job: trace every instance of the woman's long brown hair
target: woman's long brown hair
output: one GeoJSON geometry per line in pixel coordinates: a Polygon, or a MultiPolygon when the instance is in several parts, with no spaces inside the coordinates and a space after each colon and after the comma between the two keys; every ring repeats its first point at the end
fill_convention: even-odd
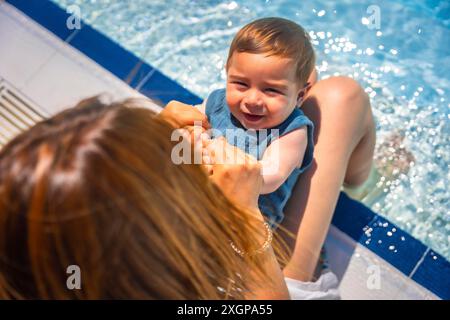
{"type": "Polygon", "coordinates": [[[175,165],[171,160],[171,150],[176,143],[170,139],[173,128],[147,109],[131,106],[129,102],[104,104],[97,98],[87,100],[37,125],[15,138],[0,151],[0,298],[27,299],[121,299],[201,299],[244,298],[252,280],[265,281],[270,285],[270,275],[266,274],[257,258],[240,258],[229,244],[230,240],[244,249],[250,249],[257,240],[256,231],[263,230],[260,224],[253,222],[251,216],[228,200],[210,180],[200,165],[175,165]],[[81,273],[81,289],[69,290],[66,284],[69,265],[79,266],[81,273]]]}

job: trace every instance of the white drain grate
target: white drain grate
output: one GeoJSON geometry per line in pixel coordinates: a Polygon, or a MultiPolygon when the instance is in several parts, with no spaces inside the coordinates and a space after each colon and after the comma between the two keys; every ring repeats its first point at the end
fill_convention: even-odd
{"type": "Polygon", "coordinates": [[[22,94],[8,83],[0,78],[0,148],[13,138],[18,134],[40,121],[46,118],[46,113],[42,111],[34,104],[22,94]]]}

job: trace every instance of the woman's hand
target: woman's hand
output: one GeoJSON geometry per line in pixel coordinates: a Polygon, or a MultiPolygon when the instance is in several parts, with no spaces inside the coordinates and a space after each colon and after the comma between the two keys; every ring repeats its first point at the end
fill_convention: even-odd
{"type": "MultiPolygon", "coordinates": [[[[254,217],[263,222],[264,218],[258,208],[258,199],[263,183],[263,178],[261,172],[261,164],[253,157],[245,153],[240,149],[229,144],[224,137],[222,137],[205,142],[207,152],[212,163],[210,166],[210,177],[213,181],[224,193],[229,198],[237,204],[244,206],[254,212],[254,217]]],[[[280,266],[270,245],[269,248],[264,252],[261,260],[262,268],[266,269],[267,274],[271,275],[272,283],[257,281],[249,284],[249,290],[246,294],[246,299],[263,299],[267,300],[280,299],[290,299],[287,287],[280,266]]],[[[263,231],[263,237],[257,241],[262,244],[268,238],[263,231]]],[[[252,273],[251,268],[248,272],[252,273]]]]}
{"type": "Polygon", "coordinates": [[[258,209],[258,198],[262,187],[263,181],[260,163],[253,157],[245,153],[240,149],[229,144],[223,136],[206,143],[206,148],[211,165],[206,165],[212,180],[227,196],[238,204],[248,208],[258,209]]]}
{"type": "Polygon", "coordinates": [[[195,122],[201,122],[203,128],[208,129],[210,128],[210,125],[206,116],[206,115],[193,106],[176,101],[170,101],[165,107],[158,115],[158,116],[162,118],[168,122],[176,128],[182,128],[188,126],[193,126],[195,122]]]}

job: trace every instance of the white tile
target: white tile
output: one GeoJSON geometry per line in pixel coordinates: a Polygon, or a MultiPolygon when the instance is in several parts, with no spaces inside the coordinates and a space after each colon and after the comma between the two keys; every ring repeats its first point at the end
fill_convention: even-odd
{"type": "Polygon", "coordinates": [[[442,300],[440,298],[427,289],[423,287],[411,279],[407,279],[409,280],[404,280],[404,284],[396,294],[392,300],[442,300]]]}
{"type": "Polygon", "coordinates": [[[411,299],[438,299],[431,292],[421,286],[384,260],[340,231],[336,227],[331,227],[326,242],[326,246],[331,269],[337,274],[340,279],[340,290],[342,298],[346,300],[388,300],[411,299]]]}
{"type": "MultiPolygon", "coordinates": [[[[0,3],[0,78],[4,78],[20,91],[34,101],[51,115],[65,108],[73,105],[83,98],[102,93],[109,93],[114,100],[130,97],[142,97],[142,95],[87,57],[66,43],[7,3],[0,3]]],[[[159,107],[155,104],[147,103],[148,106],[158,111],[159,107]]]]}
{"type": "Polygon", "coordinates": [[[11,11],[5,3],[0,6],[0,76],[12,83],[20,89],[27,79],[29,79],[45,62],[56,50],[44,42],[37,36],[24,27],[21,21],[10,15],[11,11]]]}
{"type": "MultiPolygon", "coordinates": [[[[12,6],[0,1],[0,77],[4,78],[20,91],[34,101],[51,115],[67,107],[72,106],[83,98],[102,93],[109,93],[114,100],[130,97],[143,97],[140,93],[134,90],[122,81],[77,50],[60,39],[12,6]]],[[[145,106],[159,111],[160,107],[151,102],[147,101],[145,106]]]]}
{"type": "MultiPolygon", "coordinates": [[[[73,106],[81,99],[100,94],[105,93],[111,96],[113,100],[117,100],[132,97],[145,97],[130,87],[125,83],[73,47],[61,41],[57,51],[23,87],[22,91],[45,109],[51,114],[53,114],[67,107],[73,106]]],[[[147,101],[146,106],[156,111],[161,109],[154,103],[147,101]]]]}
{"type": "Polygon", "coordinates": [[[328,259],[330,267],[337,276],[339,280],[342,279],[356,246],[356,242],[338,229],[331,224],[325,243],[327,259],[328,259]]]}
{"type": "Polygon", "coordinates": [[[97,78],[95,74],[89,73],[80,65],[72,61],[69,57],[65,56],[58,52],[52,57],[26,85],[21,90],[35,101],[44,109],[51,114],[58,112],[77,103],[81,99],[104,93],[110,93],[115,99],[120,96],[122,90],[117,90],[116,86],[112,85],[106,81],[97,78]]]}

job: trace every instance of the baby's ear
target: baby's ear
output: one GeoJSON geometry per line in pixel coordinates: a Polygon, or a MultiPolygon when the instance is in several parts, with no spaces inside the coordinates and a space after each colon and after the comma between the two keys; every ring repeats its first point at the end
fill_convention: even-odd
{"type": "Polygon", "coordinates": [[[299,91],[297,98],[297,105],[300,107],[304,99],[304,97],[307,93],[311,87],[313,85],[309,82],[307,82],[303,88],[299,91]]]}
{"type": "Polygon", "coordinates": [[[297,97],[297,106],[299,106],[300,107],[304,99],[304,95],[306,94],[306,87],[302,89],[301,89],[298,94],[297,97]]]}

